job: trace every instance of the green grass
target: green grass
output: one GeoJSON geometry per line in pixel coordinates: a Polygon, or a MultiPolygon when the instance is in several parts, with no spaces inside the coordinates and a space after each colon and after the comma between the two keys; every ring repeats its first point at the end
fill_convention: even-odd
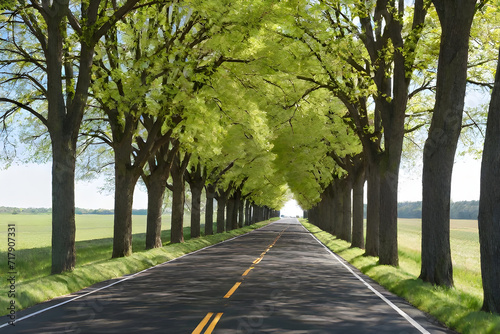
{"type": "MultiPolygon", "coordinates": [[[[170,217],[163,217],[162,240],[164,247],[145,251],[145,232],[146,216],[133,216],[133,246],[134,254],[126,258],[110,259],[112,251],[112,236],[113,216],[95,215],[87,215],[77,216],[77,233],[76,237],[77,263],[74,271],[57,275],[50,275],[51,251],[50,247],[51,233],[51,219],[49,215],[0,215],[1,228],[5,231],[0,231],[0,251],[0,259],[6,259],[0,262],[0,272],[7,273],[7,248],[6,235],[7,227],[5,223],[16,223],[16,229],[16,304],[19,310],[53,298],[75,292],[96,283],[106,280],[137,272],[155,265],[247,232],[266,225],[269,221],[259,223],[229,232],[198,238],[190,239],[190,227],[184,228],[184,235],[186,242],[182,244],[170,244],[170,217]]],[[[6,284],[0,284],[0,305],[6,305],[10,300],[7,295],[8,291],[6,284]]],[[[3,307],[0,311],[0,316],[7,314],[3,307]]],[[[0,279],[5,279],[4,274],[0,279]]]]}
{"type": "Polygon", "coordinates": [[[399,254],[400,264],[399,268],[388,266],[378,265],[378,258],[364,256],[364,250],[357,248],[350,248],[350,244],[337,238],[313,225],[301,220],[304,226],[329,248],[386,288],[390,291],[404,298],[420,309],[430,314],[449,327],[461,333],[470,333],[479,334],[500,332],[500,316],[494,315],[480,311],[482,303],[482,287],[480,274],[479,245],[477,226],[477,221],[451,220],[451,239],[454,274],[455,288],[451,289],[436,287],[417,279],[420,271],[420,220],[412,219],[399,219],[399,254]]]}

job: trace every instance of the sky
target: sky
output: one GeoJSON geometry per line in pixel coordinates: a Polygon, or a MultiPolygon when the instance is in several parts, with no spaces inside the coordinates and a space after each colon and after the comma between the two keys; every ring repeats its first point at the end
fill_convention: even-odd
{"type": "MultiPolygon", "coordinates": [[[[14,165],[6,170],[0,170],[0,206],[28,208],[29,207],[51,207],[51,164],[40,165],[34,164],[27,165],[14,165]]],[[[452,183],[451,201],[474,200],[479,200],[480,160],[460,158],[455,164],[452,183]]],[[[101,192],[99,190],[104,182],[101,178],[90,182],[84,181],[78,181],[76,185],[76,206],[81,208],[94,209],[112,209],[114,205],[114,197],[111,191],[101,192]]],[[[409,171],[401,170],[398,197],[400,202],[407,201],[420,201],[422,197],[421,175],[421,166],[417,166],[414,170],[409,171]]],[[[134,209],[147,209],[147,195],[142,187],[137,187],[134,196],[134,209]]],[[[282,214],[293,216],[303,214],[295,201],[290,201],[282,209],[282,214]]]]}

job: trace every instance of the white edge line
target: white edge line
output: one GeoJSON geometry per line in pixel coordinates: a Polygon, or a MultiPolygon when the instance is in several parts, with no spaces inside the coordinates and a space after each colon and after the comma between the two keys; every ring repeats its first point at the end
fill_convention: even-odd
{"type": "Polygon", "coordinates": [[[316,237],[301,224],[317,242],[321,245],[341,264],[347,269],[370,290],[381,299],[397,312],[404,318],[412,325],[422,333],[425,334],[431,334],[417,322],[406,313],[394,304],[368,283],[361,277],[357,274],[347,265],[333,252],[316,237]]]}
{"type": "MultiPolygon", "coordinates": [[[[92,294],[115,285],[131,279],[144,272],[180,259],[182,258],[221,244],[241,237],[270,225],[275,222],[271,222],[271,223],[259,228],[220,242],[180,256],[176,258],[170,260],[145,269],[136,273],[127,275],[127,276],[117,281],[105,286],[73,298],[52,306],[46,308],[30,314],[15,320],[14,324],[18,322],[29,318],[47,311],[61,306],[92,294]]],[[[1,329],[10,325],[10,323],[8,322],[0,326],[1,329]]]]}

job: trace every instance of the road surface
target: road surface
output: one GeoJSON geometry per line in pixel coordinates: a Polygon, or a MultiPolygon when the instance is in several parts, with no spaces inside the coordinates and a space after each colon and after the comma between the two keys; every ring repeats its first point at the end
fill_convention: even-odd
{"type": "Polygon", "coordinates": [[[282,219],[261,229],[125,278],[103,282],[75,294],[47,302],[18,313],[17,325],[0,327],[0,333],[234,333],[453,333],[401,299],[392,295],[329,251],[295,219],[282,219]]]}

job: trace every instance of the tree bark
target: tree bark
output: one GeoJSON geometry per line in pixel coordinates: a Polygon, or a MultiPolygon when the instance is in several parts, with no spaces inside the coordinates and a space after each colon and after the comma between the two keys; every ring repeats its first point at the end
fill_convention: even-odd
{"type": "Polygon", "coordinates": [[[336,229],[334,216],[335,212],[335,196],[337,196],[334,186],[333,182],[327,187],[322,195],[322,199],[320,203],[318,203],[318,211],[322,212],[321,217],[318,222],[318,226],[322,229],[328,232],[333,235],[336,235],[337,232],[336,229]]]}
{"type": "Polygon", "coordinates": [[[172,181],[172,204],[171,227],[171,243],[183,243],[184,241],[183,227],[184,219],[185,190],[185,182],[184,175],[187,163],[186,158],[182,161],[178,153],[174,159],[171,171],[172,181]]]}
{"type": "Polygon", "coordinates": [[[225,231],[225,214],[227,198],[227,193],[224,191],[218,191],[220,192],[216,195],[217,203],[217,233],[221,233],[225,231]]]}
{"type": "MultiPolygon", "coordinates": [[[[75,182],[76,144],[88,96],[88,91],[90,83],[90,74],[94,52],[94,44],[81,43],[79,71],[76,89],[73,95],[66,94],[66,100],[64,95],[62,71],[63,63],[63,46],[67,28],[64,18],[69,10],[67,3],[58,3],[51,6],[50,16],[42,11],[47,27],[47,46],[45,53],[47,72],[47,86],[48,116],[45,124],[48,129],[52,143],[52,260],[51,273],[55,274],[73,270],[76,264],[75,236],[76,232],[75,217],[75,182]]],[[[75,79],[69,77],[65,80],[75,79]]]]}
{"type": "Polygon", "coordinates": [[[257,223],[263,220],[262,209],[261,207],[255,204],[253,204],[253,223],[257,223]]]}
{"type": "Polygon", "coordinates": [[[433,0],[440,19],[442,30],[436,89],[436,101],[428,137],[424,147],[423,173],[422,230],[422,258],[420,279],[433,284],[453,287],[453,272],[450,247],[450,214],[450,200],[451,178],[458,138],[461,130],[462,117],[466,85],[468,48],[469,36],[475,9],[476,0],[449,1],[433,0]]]}
{"type": "Polygon", "coordinates": [[[365,255],[370,256],[379,256],[379,223],[380,217],[379,213],[380,209],[380,175],[378,162],[369,161],[367,167],[368,171],[367,182],[367,218],[366,241],[366,246],[365,255]]]}
{"type": "Polygon", "coordinates": [[[244,212],[245,208],[245,201],[242,197],[240,191],[240,194],[238,202],[238,227],[241,228],[245,225],[245,216],[244,212]]]}
{"type": "Polygon", "coordinates": [[[76,157],[75,142],[70,140],[68,141],[63,138],[52,138],[52,153],[53,157],[52,174],[52,261],[51,274],[57,274],[66,271],[70,271],[74,269],[76,262],[75,236],[76,232],[75,217],[75,194],[74,190],[75,174],[75,163],[76,157]]]}
{"type": "Polygon", "coordinates": [[[250,200],[246,200],[245,207],[245,224],[246,226],[251,225],[251,217],[252,219],[251,212],[251,204],[250,200]]]}
{"type": "Polygon", "coordinates": [[[232,230],[234,225],[234,212],[236,211],[235,206],[235,200],[234,195],[231,195],[228,199],[226,205],[226,215],[225,230],[228,231],[232,230]]]}
{"type": "Polygon", "coordinates": [[[341,180],[335,177],[333,181],[333,188],[332,193],[333,191],[331,210],[331,217],[333,228],[333,235],[339,236],[342,232],[343,216],[343,197],[342,188],[340,184],[341,180]]]}
{"type": "Polygon", "coordinates": [[[192,203],[191,210],[191,238],[196,238],[201,236],[201,197],[203,188],[201,187],[191,186],[192,203]]]}
{"type": "Polygon", "coordinates": [[[138,179],[138,175],[128,169],[125,165],[120,162],[120,158],[115,158],[115,184],[114,219],[113,249],[112,258],[128,256],[132,254],[132,214],[133,196],[136,183],[138,179]]]}
{"type": "Polygon", "coordinates": [[[147,186],[148,194],[147,223],[146,232],[146,249],[150,249],[162,247],[161,235],[162,221],[162,212],[165,192],[167,179],[165,177],[158,175],[158,177],[153,177],[150,179],[151,183],[147,186]]]}
{"type": "Polygon", "coordinates": [[[385,100],[381,101],[383,119],[390,118],[391,122],[387,122],[384,128],[385,150],[381,157],[380,170],[380,204],[379,211],[380,215],[379,224],[379,263],[385,265],[399,266],[398,245],[397,210],[398,202],[398,185],[400,164],[404,137],[404,129],[405,113],[407,102],[408,90],[406,85],[404,68],[401,64],[399,72],[394,74],[394,79],[399,87],[395,87],[394,98],[390,104],[385,100]]]}
{"type": "Polygon", "coordinates": [[[342,198],[342,227],[339,235],[340,239],[344,240],[351,243],[352,234],[352,230],[351,211],[352,207],[351,203],[352,199],[351,195],[352,185],[351,177],[348,174],[345,179],[341,180],[342,198]]]}
{"type": "Polygon", "coordinates": [[[205,220],[205,235],[213,235],[213,217],[215,192],[215,188],[213,185],[209,184],[205,187],[206,199],[205,220]]]}
{"type": "Polygon", "coordinates": [[[205,185],[205,178],[203,174],[202,168],[199,162],[196,167],[191,169],[186,175],[187,180],[190,186],[192,196],[191,217],[191,237],[193,238],[200,237],[201,233],[201,197],[204,185],[205,185]]]}
{"type": "Polygon", "coordinates": [[[167,183],[175,154],[177,154],[180,144],[176,141],[169,141],[162,146],[157,152],[148,159],[149,176],[142,172],[142,178],[147,188],[148,194],[147,226],[146,231],[146,249],[162,247],[161,234],[162,222],[162,218],[164,199],[167,183]]]}
{"type": "Polygon", "coordinates": [[[500,51],[499,54],[499,61],[497,67],[494,87],[489,108],[487,125],[481,169],[480,194],[479,215],[478,219],[480,243],[481,263],[481,271],[484,295],[484,299],[482,308],[484,312],[500,313],[500,286],[497,281],[500,276],[500,236],[500,189],[500,80],[500,51]]]}
{"type": "Polygon", "coordinates": [[[357,247],[363,249],[365,244],[364,239],[364,188],[365,180],[364,165],[362,160],[360,160],[359,163],[355,163],[354,173],[353,178],[353,206],[352,210],[353,218],[352,242],[351,247],[357,247]]]}
{"type": "Polygon", "coordinates": [[[119,117],[111,117],[118,114],[110,110],[109,115],[113,136],[113,145],[115,160],[115,189],[114,212],[114,230],[112,258],[128,256],[132,254],[132,215],[133,195],[135,186],[141,171],[133,167],[131,158],[133,137],[136,127],[134,117],[130,115],[125,116],[125,124],[121,123],[119,117]]]}

